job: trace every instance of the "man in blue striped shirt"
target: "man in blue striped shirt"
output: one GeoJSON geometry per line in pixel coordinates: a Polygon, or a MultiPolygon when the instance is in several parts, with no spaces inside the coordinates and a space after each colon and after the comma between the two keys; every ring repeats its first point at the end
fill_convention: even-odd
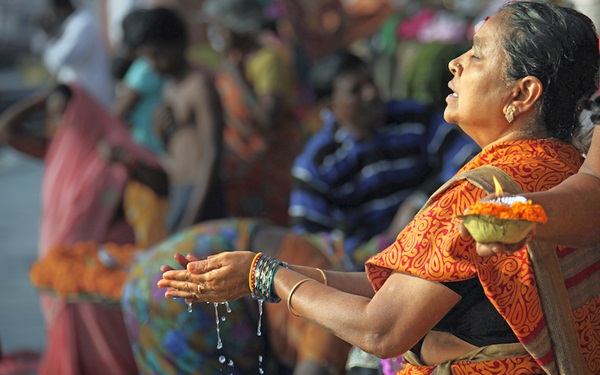
{"type": "MultiPolygon", "coordinates": [[[[444,163],[439,160],[439,153],[452,130],[452,125],[445,123],[439,112],[432,107],[411,101],[396,101],[385,103],[381,100],[367,65],[359,58],[348,52],[336,52],[316,63],[312,72],[311,79],[316,97],[325,103],[322,128],[307,142],[303,151],[296,160],[292,172],[295,185],[291,195],[289,212],[294,230],[298,232],[322,232],[339,233],[344,236],[347,259],[346,265],[351,269],[363,269],[362,259],[354,259],[354,249],[377,234],[386,233],[397,211],[406,198],[418,190],[425,189],[428,195],[438,184],[437,178],[444,163]]],[[[387,233],[392,237],[398,233],[387,233]]]]}

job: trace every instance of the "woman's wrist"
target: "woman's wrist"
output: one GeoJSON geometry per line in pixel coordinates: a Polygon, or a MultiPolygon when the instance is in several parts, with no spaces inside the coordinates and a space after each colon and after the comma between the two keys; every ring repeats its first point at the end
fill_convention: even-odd
{"type": "Polygon", "coordinates": [[[273,285],[276,271],[281,265],[285,268],[289,268],[289,266],[286,262],[282,262],[270,256],[259,253],[253,259],[249,273],[249,285],[252,297],[258,300],[262,300],[273,303],[277,303],[281,301],[281,299],[277,294],[273,285]]]}

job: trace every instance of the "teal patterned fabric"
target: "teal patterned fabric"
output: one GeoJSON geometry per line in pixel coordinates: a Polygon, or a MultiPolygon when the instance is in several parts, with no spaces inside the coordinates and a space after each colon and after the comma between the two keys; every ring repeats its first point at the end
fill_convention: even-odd
{"type": "Polygon", "coordinates": [[[266,373],[271,373],[272,360],[269,355],[264,332],[258,337],[258,303],[249,298],[218,305],[220,336],[223,348],[218,349],[217,327],[214,304],[194,304],[191,313],[183,300],[164,298],[164,289],[157,288],[156,284],[161,277],[160,266],[166,264],[180,268],[173,257],[174,253],[193,254],[200,257],[231,250],[248,250],[251,235],[260,221],[229,219],[205,223],[180,232],[150,250],[142,256],[131,271],[130,277],[124,288],[122,299],[123,314],[129,333],[137,363],[141,374],[248,374],[259,374],[261,369],[266,373]]]}

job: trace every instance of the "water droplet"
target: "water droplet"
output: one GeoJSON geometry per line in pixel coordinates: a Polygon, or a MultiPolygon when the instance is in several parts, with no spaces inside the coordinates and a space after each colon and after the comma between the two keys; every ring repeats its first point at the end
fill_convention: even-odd
{"type": "Polygon", "coordinates": [[[226,317],[224,316],[222,316],[221,319],[222,322],[225,322],[226,321],[226,317]]]}
{"type": "Polygon", "coordinates": [[[233,367],[234,365],[234,364],[233,360],[229,360],[228,365],[228,366],[233,367]]]}
{"type": "Polygon", "coordinates": [[[222,356],[219,357],[219,362],[221,363],[225,363],[226,361],[226,357],[222,356]]]}
{"type": "Polygon", "coordinates": [[[217,336],[217,349],[221,349],[223,346],[223,345],[220,334],[220,321],[218,309],[218,303],[214,303],[215,313],[216,328],[217,336]]]}
{"type": "Polygon", "coordinates": [[[191,313],[192,311],[192,303],[188,303],[188,312],[191,313]]]}
{"type": "Polygon", "coordinates": [[[261,325],[263,313],[263,306],[264,300],[260,299],[258,301],[259,312],[259,316],[257,332],[257,336],[261,336],[262,335],[261,330],[261,325]]]}
{"type": "Polygon", "coordinates": [[[259,372],[261,375],[264,374],[264,370],[261,368],[259,368],[259,372]]]}
{"type": "Polygon", "coordinates": [[[227,313],[231,313],[232,311],[232,310],[228,302],[223,303],[225,304],[227,313]]]}

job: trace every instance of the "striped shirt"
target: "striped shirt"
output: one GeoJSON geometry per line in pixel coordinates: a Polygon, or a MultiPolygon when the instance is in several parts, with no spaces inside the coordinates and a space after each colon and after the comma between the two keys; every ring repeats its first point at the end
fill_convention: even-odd
{"type": "Polygon", "coordinates": [[[289,212],[295,232],[339,232],[345,237],[345,249],[351,260],[353,250],[359,245],[387,229],[402,202],[421,185],[427,181],[443,167],[438,155],[446,133],[451,134],[443,128],[453,126],[444,122],[439,113],[430,107],[412,101],[388,102],[388,115],[384,123],[376,129],[372,137],[364,140],[357,139],[333,121],[326,121],[321,129],[307,143],[303,151],[297,158],[292,170],[294,185],[291,195],[289,212]]]}

